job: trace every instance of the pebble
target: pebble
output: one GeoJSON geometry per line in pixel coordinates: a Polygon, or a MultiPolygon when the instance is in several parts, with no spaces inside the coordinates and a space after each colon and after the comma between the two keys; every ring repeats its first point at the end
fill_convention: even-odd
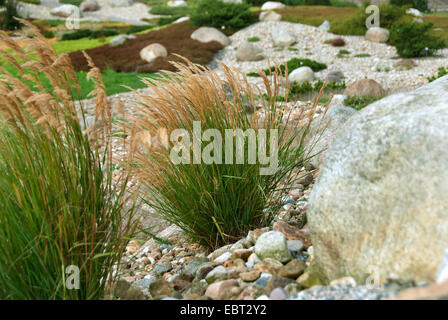
{"type": "Polygon", "coordinates": [[[269,280],[271,280],[272,276],[272,274],[262,272],[259,277],[254,283],[254,285],[262,288],[265,289],[267,288],[269,280]]]}
{"type": "Polygon", "coordinates": [[[224,253],[215,259],[214,258],[214,262],[222,264],[223,263],[231,259],[232,255],[232,253],[230,252],[226,252],[224,253]]]}
{"type": "Polygon", "coordinates": [[[269,297],[272,300],[284,300],[286,299],[288,295],[287,294],[283,288],[276,288],[272,290],[269,297]]]}

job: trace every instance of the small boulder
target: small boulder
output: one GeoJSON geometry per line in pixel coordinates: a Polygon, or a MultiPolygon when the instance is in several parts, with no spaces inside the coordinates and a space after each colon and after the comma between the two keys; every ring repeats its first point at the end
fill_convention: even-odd
{"type": "Polygon", "coordinates": [[[185,22],[190,20],[190,17],[186,16],[182,17],[181,17],[177,19],[173,22],[171,23],[175,24],[185,22]]]}
{"type": "Polygon", "coordinates": [[[282,9],[286,7],[286,5],[280,2],[272,1],[267,1],[261,6],[261,10],[263,11],[279,9],[282,9]]]}
{"type": "Polygon", "coordinates": [[[339,83],[341,83],[345,78],[345,77],[342,71],[338,70],[334,71],[330,71],[327,75],[328,83],[334,82],[339,83]]]}
{"type": "Polygon", "coordinates": [[[324,31],[327,31],[327,33],[330,29],[330,22],[327,20],[326,20],[317,28],[324,31]]]}
{"type": "Polygon", "coordinates": [[[284,300],[286,299],[288,295],[284,289],[279,287],[273,289],[270,294],[269,298],[272,300],[284,300]]]}
{"type": "Polygon", "coordinates": [[[436,280],[438,267],[443,259],[448,239],[448,76],[444,76],[414,91],[391,95],[375,102],[352,116],[338,131],[324,157],[317,180],[310,194],[307,216],[315,255],[315,261],[329,280],[351,275],[358,283],[364,283],[369,274],[381,282],[389,279],[432,282],[436,280]]]}
{"type": "Polygon", "coordinates": [[[280,232],[275,231],[271,231],[263,234],[259,237],[255,245],[255,251],[256,255],[262,259],[271,258],[281,262],[287,262],[291,259],[291,255],[288,249],[285,235],[280,232]]]}
{"type": "Polygon", "coordinates": [[[265,12],[261,12],[259,16],[259,20],[263,22],[270,21],[281,21],[282,17],[281,14],[278,13],[274,11],[263,11],[265,12]]]}
{"type": "Polygon", "coordinates": [[[231,259],[232,255],[232,253],[230,252],[225,252],[214,260],[215,263],[222,264],[231,259]]]}
{"type": "Polygon", "coordinates": [[[223,266],[218,266],[213,269],[213,270],[209,272],[205,278],[206,282],[210,284],[214,282],[219,280],[223,280],[228,278],[228,273],[227,269],[223,266]]]}
{"type": "Polygon", "coordinates": [[[331,40],[330,44],[335,47],[341,47],[346,45],[344,44],[346,44],[344,39],[340,37],[336,37],[331,40]]]}
{"type": "Polygon", "coordinates": [[[65,18],[69,17],[74,14],[74,13],[79,12],[79,8],[77,6],[69,4],[66,4],[62,5],[52,9],[50,12],[53,16],[56,16],[65,18]]]}
{"type": "Polygon", "coordinates": [[[79,8],[80,8],[81,12],[92,12],[97,11],[101,8],[96,0],[86,0],[82,2],[79,8]]]}
{"type": "Polygon", "coordinates": [[[111,47],[115,47],[119,46],[123,44],[128,40],[136,39],[136,36],[134,35],[125,35],[121,34],[123,35],[119,35],[113,38],[109,41],[109,46],[111,47]]]}
{"type": "Polygon", "coordinates": [[[254,270],[256,270],[265,273],[275,274],[279,272],[279,271],[283,266],[283,264],[278,261],[274,259],[269,258],[264,259],[264,260],[259,262],[254,265],[254,270]]]}
{"type": "Polygon", "coordinates": [[[273,227],[274,231],[276,231],[280,232],[285,235],[286,239],[289,240],[300,240],[303,244],[305,249],[308,249],[311,245],[309,232],[306,231],[306,229],[301,229],[284,221],[280,220],[276,222],[275,222],[273,227]]]}
{"type": "Polygon", "coordinates": [[[282,277],[277,275],[273,275],[270,280],[269,279],[266,289],[266,291],[269,295],[274,289],[278,288],[282,288],[291,283],[294,283],[294,280],[282,277]]]}
{"type": "Polygon", "coordinates": [[[252,270],[254,271],[250,271],[244,272],[239,274],[239,277],[244,281],[248,282],[252,282],[256,280],[260,277],[261,272],[257,270],[252,270]]]}
{"type": "Polygon", "coordinates": [[[200,28],[194,31],[191,35],[191,39],[196,40],[202,43],[207,43],[212,41],[216,41],[220,43],[221,45],[226,46],[230,44],[231,40],[223,33],[217,29],[216,28],[208,27],[200,27],[200,28]]]}
{"type": "Polygon", "coordinates": [[[424,14],[420,11],[418,9],[412,8],[410,8],[406,10],[406,13],[410,15],[412,15],[416,17],[424,17],[424,14]]]}
{"type": "Polygon", "coordinates": [[[309,67],[307,66],[303,66],[305,67],[301,67],[294,70],[288,75],[290,83],[297,82],[295,83],[301,84],[305,82],[309,82],[311,83],[315,78],[313,70],[309,67]]]}
{"type": "Polygon", "coordinates": [[[378,27],[372,27],[367,30],[367,31],[365,35],[365,39],[372,42],[383,43],[387,42],[389,38],[389,31],[386,29],[378,27]]]}
{"type": "Polygon", "coordinates": [[[163,279],[158,279],[150,284],[149,287],[149,291],[151,295],[153,298],[158,297],[170,296],[172,295],[174,291],[173,286],[172,284],[163,279]]]}
{"type": "Polygon", "coordinates": [[[237,281],[233,279],[229,279],[231,280],[226,280],[217,282],[210,285],[207,289],[205,293],[206,296],[214,300],[227,300],[239,295],[242,290],[239,286],[237,281]]]}
{"type": "Polygon", "coordinates": [[[160,57],[167,57],[168,53],[166,49],[163,45],[156,43],[154,43],[147,46],[140,51],[140,55],[141,59],[149,63],[151,63],[156,59],[160,57]]]}
{"type": "Polygon", "coordinates": [[[248,249],[236,249],[232,254],[231,258],[232,260],[241,259],[244,261],[248,261],[247,260],[252,253],[252,251],[248,249]]]}
{"type": "Polygon", "coordinates": [[[303,250],[304,246],[302,242],[303,241],[297,240],[287,240],[287,244],[288,248],[289,251],[297,253],[303,250]]]}
{"type": "Polygon", "coordinates": [[[279,28],[277,28],[272,31],[271,35],[274,43],[274,46],[281,47],[288,47],[292,45],[297,41],[296,37],[287,31],[283,29],[279,28]]]}
{"type": "Polygon", "coordinates": [[[306,265],[303,261],[295,259],[293,259],[285,265],[279,270],[278,275],[285,278],[293,279],[297,279],[304,271],[306,267],[306,265]]]}
{"type": "Polygon", "coordinates": [[[170,0],[169,2],[168,0],[167,6],[172,7],[176,7],[187,6],[187,4],[185,0],[170,0]]]}
{"type": "Polygon", "coordinates": [[[393,65],[397,68],[410,69],[416,66],[417,65],[415,61],[412,59],[402,59],[400,60],[393,65]]]}
{"type": "Polygon", "coordinates": [[[272,279],[273,275],[268,273],[261,273],[261,274],[257,280],[253,283],[254,285],[263,289],[266,289],[270,280],[272,279]]]}
{"type": "Polygon", "coordinates": [[[260,47],[249,42],[243,42],[238,48],[236,52],[236,58],[240,61],[255,61],[263,59],[263,51],[260,47]]]}
{"type": "Polygon", "coordinates": [[[344,95],[351,96],[366,96],[383,97],[386,93],[383,87],[376,81],[372,79],[360,79],[349,85],[347,87],[344,92],[344,95]]]}

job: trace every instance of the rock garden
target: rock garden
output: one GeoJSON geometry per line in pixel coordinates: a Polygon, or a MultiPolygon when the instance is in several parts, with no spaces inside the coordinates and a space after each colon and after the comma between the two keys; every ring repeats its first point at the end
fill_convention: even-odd
{"type": "Polygon", "coordinates": [[[117,0],[0,0],[0,136],[4,143],[0,148],[0,271],[0,299],[211,300],[345,300],[446,299],[448,295],[448,107],[448,13],[425,1],[395,0],[376,6],[380,13],[378,24],[367,28],[367,4],[334,0],[199,0],[195,1],[117,0]]]}

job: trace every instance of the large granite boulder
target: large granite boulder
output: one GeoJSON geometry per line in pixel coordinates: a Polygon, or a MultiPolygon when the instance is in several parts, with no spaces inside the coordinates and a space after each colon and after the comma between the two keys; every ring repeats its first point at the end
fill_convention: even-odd
{"type": "Polygon", "coordinates": [[[366,107],[351,117],[338,131],[324,157],[317,180],[311,192],[307,214],[316,261],[322,272],[331,280],[346,276],[352,276],[360,283],[368,279],[386,280],[390,278],[421,281],[434,281],[448,242],[448,75],[412,92],[389,96],[366,107]]]}

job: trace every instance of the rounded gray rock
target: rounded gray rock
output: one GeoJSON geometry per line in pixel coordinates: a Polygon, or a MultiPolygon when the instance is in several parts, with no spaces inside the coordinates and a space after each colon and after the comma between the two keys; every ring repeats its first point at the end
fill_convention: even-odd
{"type": "Polygon", "coordinates": [[[290,253],[288,249],[286,238],[284,234],[280,232],[274,231],[270,231],[262,234],[257,240],[255,247],[255,254],[262,260],[266,258],[270,258],[274,259],[283,263],[288,261],[292,258],[290,253]]]}

